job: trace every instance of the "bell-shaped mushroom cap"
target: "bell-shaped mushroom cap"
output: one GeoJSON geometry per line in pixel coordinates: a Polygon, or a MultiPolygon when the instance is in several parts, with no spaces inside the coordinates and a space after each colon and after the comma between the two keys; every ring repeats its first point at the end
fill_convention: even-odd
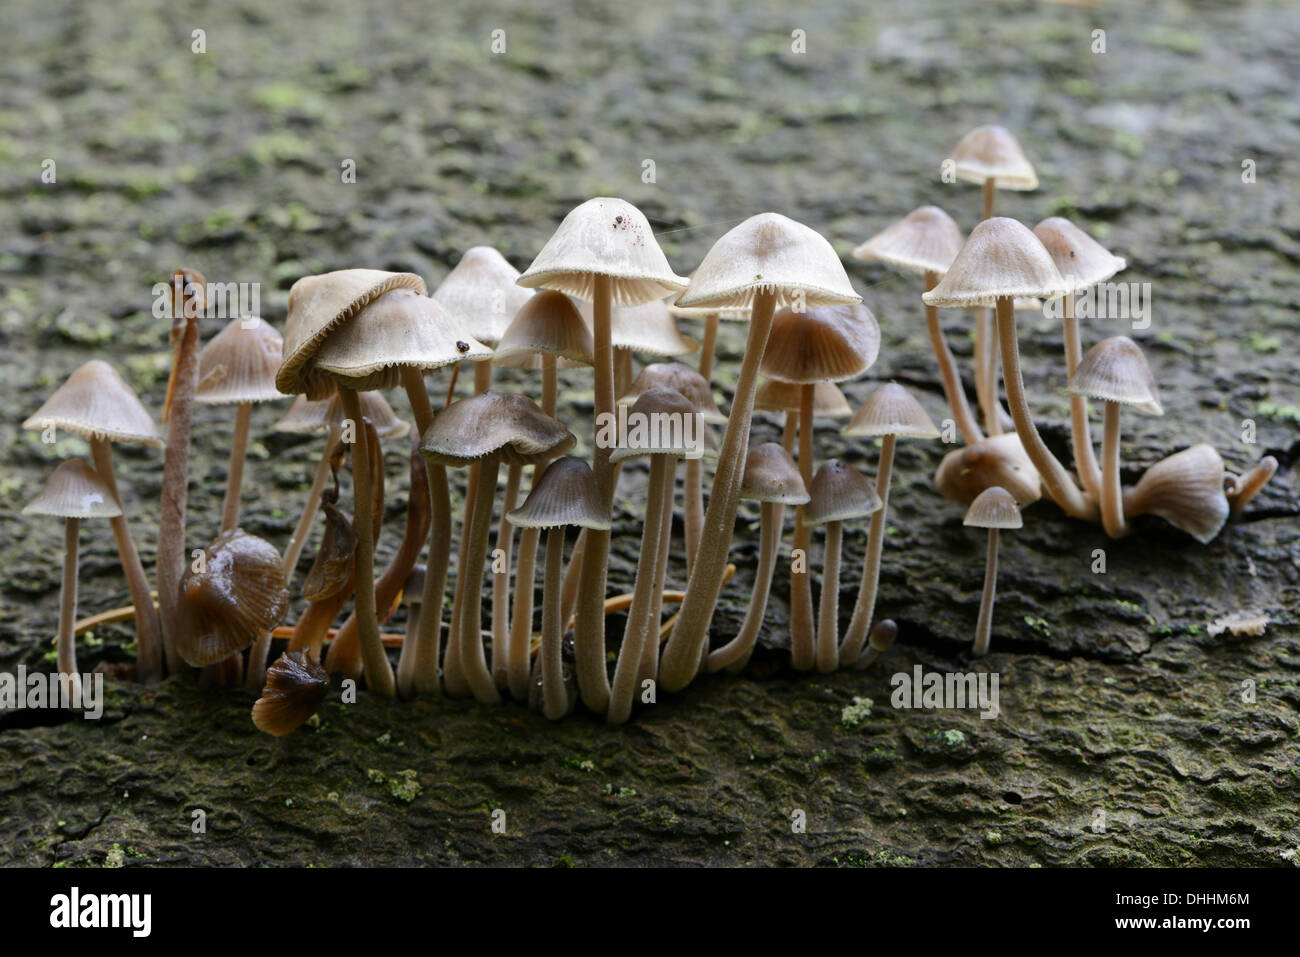
{"type": "Polygon", "coordinates": [[[23,514],[40,515],[80,519],[116,517],[122,515],[122,510],[107,484],[89,464],[79,459],[70,459],[61,463],[49,477],[38,494],[23,509],[23,514]]]}
{"type": "Polygon", "coordinates": [[[764,290],[774,294],[777,308],[798,305],[806,306],[845,305],[861,302],[861,297],[854,292],[837,254],[826,239],[809,227],[776,213],[768,212],[751,217],[724,234],[707,253],[677,303],[680,307],[751,307],[756,293],[764,290]]]}
{"type": "Polygon", "coordinates": [[[101,438],[113,442],[136,442],[155,447],[161,446],[163,442],[153,421],[134,392],[111,365],[101,360],[91,360],[79,367],[22,426],[28,429],[43,430],[49,427],[62,428],[88,438],[101,438]]]}
{"type": "MultiPolygon", "coordinates": [[[[308,400],[305,395],[297,396],[289,409],[273,427],[277,431],[295,434],[325,433],[332,427],[341,425],[344,419],[341,400],[336,393],[328,398],[317,400],[308,400]]],[[[400,438],[408,434],[410,425],[399,418],[380,392],[370,391],[358,393],[363,417],[369,420],[380,437],[385,439],[400,438]]]]}
{"type": "Polygon", "coordinates": [[[1202,543],[1208,543],[1217,535],[1228,518],[1230,507],[1224,491],[1224,464],[1218,452],[1208,444],[1198,444],[1155,463],[1142,476],[1134,487],[1124,492],[1124,510],[1127,515],[1156,514],[1202,543]]]}
{"type": "Polygon", "coordinates": [[[201,350],[199,360],[199,380],[194,400],[200,404],[258,403],[286,398],[276,387],[275,380],[281,361],[283,339],[275,329],[259,317],[244,317],[232,320],[201,350]]]}
{"type": "Polygon", "coordinates": [[[877,494],[873,483],[860,473],[836,459],[831,459],[822,464],[813,477],[810,491],[810,501],[804,512],[804,519],[808,524],[813,525],[847,521],[868,515],[882,508],[882,502],[877,494]]]}
{"type": "Polygon", "coordinates": [[[853,418],[842,430],[842,434],[849,437],[873,437],[889,435],[916,438],[937,438],[941,434],[918,401],[902,386],[891,382],[880,387],[870,394],[853,418]]]}
{"type": "Polygon", "coordinates": [[[1014,136],[1006,129],[997,125],[984,125],[971,130],[958,143],[952,154],[956,176],[965,181],[982,184],[991,177],[997,188],[1018,191],[1036,190],[1038,183],[1036,173],[1014,136]]]}
{"type": "Polygon", "coordinates": [[[310,650],[299,652],[285,652],[266,670],[266,683],[259,698],[252,708],[252,721],[258,729],[275,736],[286,735],[306,722],[318,709],[329,689],[329,680],[326,671],[312,656],[310,650]]]}
{"type": "Polygon", "coordinates": [[[945,498],[968,507],[979,494],[991,487],[1000,486],[1009,491],[1023,507],[1041,499],[1041,477],[1024,449],[1022,441],[1014,432],[987,438],[949,453],[944,457],[934,478],[934,486],[945,498]]]}
{"type": "Polygon", "coordinates": [[[921,295],[925,303],[938,306],[992,306],[999,297],[1026,298],[1030,297],[1057,298],[1069,291],[1070,285],[1061,275],[1047,250],[1031,230],[1015,219],[994,217],[983,221],[975,227],[947,272],[934,289],[921,295]]]}
{"type": "MultiPolygon", "coordinates": [[[[801,412],[802,385],[769,379],[762,383],[756,393],[754,409],[761,411],[786,412],[801,412]]],[[[853,413],[842,391],[833,382],[824,381],[814,384],[814,396],[813,413],[815,418],[849,418],[853,413]]]]}
{"type": "Polygon", "coordinates": [[[562,357],[578,364],[591,365],[594,361],[594,344],[591,330],[567,295],[553,290],[545,290],[529,296],[502,333],[493,360],[494,365],[501,360],[545,354],[562,357]]]}
{"type": "Polygon", "coordinates": [[[702,416],[691,401],[674,389],[661,386],[653,386],[642,393],[628,410],[626,435],[619,435],[619,445],[611,450],[610,461],[615,462],[655,455],[694,458],[716,451],[716,443],[702,416]]]}
{"type": "Polygon", "coordinates": [[[427,290],[423,279],[413,274],[367,269],[348,269],[300,278],[290,289],[283,352],[284,359],[276,378],[277,389],[286,394],[307,394],[310,399],[324,398],[334,390],[333,381],[313,369],[312,362],[322,341],[337,327],[352,318],[364,307],[391,290],[405,288],[423,295],[427,290]]]}
{"type": "Polygon", "coordinates": [[[1039,222],[1033,230],[1050,254],[1060,272],[1075,292],[1080,291],[1108,279],[1126,267],[1126,260],[1112,254],[1081,229],[1063,217],[1050,217],[1039,222]]]}
{"type": "MultiPolygon", "coordinates": [[[[637,353],[670,358],[689,354],[699,350],[699,341],[681,334],[665,302],[659,299],[635,306],[613,307],[611,318],[611,343],[613,347],[627,349],[637,353]]],[[[593,306],[584,302],[578,309],[589,330],[594,328],[593,306]]]]}
{"type": "Polygon", "coordinates": [[[878,357],[881,335],[875,317],[863,304],[814,307],[801,311],[786,307],[776,313],[760,371],[770,379],[807,385],[822,381],[840,382],[856,378],[868,370],[878,357]]]}
{"type": "Polygon", "coordinates": [[[687,281],[673,272],[656,240],[644,214],[631,204],[619,198],[598,197],[587,201],[570,211],[529,267],[518,279],[518,285],[529,288],[551,288],[590,302],[594,297],[594,276],[610,276],[612,301],[617,304],[636,305],[677,293],[686,287],[687,281]]]}
{"type": "Polygon", "coordinates": [[[189,665],[201,667],[216,663],[244,649],[279,623],[288,607],[289,594],[283,569],[283,561],[277,549],[265,540],[236,529],[219,536],[204,552],[202,562],[190,562],[180,582],[181,626],[177,639],[177,650],[189,665]]]}
{"type": "Polygon", "coordinates": [[[972,502],[962,524],[969,526],[996,529],[1017,529],[1023,527],[1023,522],[1019,507],[1014,497],[1006,489],[996,486],[984,490],[972,502]]]}
{"type": "Polygon", "coordinates": [[[575,443],[576,437],[555,420],[548,416],[532,401],[521,395],[488,391],[481,394],[455,402],[440,412],[422,437],[419,450],[425,457],[435,463],[452,467],[464,467],[497,453],[506,464],[530,465],[564,454],[575,443]]]}
{"type": "Polygon", "coordinates": [[[482,361],[491,357],[491,350],[468,333],[463,325],[435,300],[408,289],[396,289],[376,298],[349,321],[333,330],[319,345],[313,363],[313,369],[356,391],[391,388],[401,385],[401,367],[411,367],[427,371],[464,360],[482,361]]]}
{"type": "Polygon", "coordinates": [[[939,207],[929,205],[918,208],[852,250],[854,258],[866,261],[879,261],[899,269],[918,273],[933,272],[941,275],[948,270],[964,242],[963,234],[953,219],[939,207]]]}
{"type": "Polygon", "coordinates": [[[632,405],[648,390],[655,387],[668,388],[681,394],[703,418],[705,422],[712,424],[726,424],[727,418],[717,407],[709,382],[695,370],[679,363],[653,363],[644,367],[625,394],[618,399],[618,405],[632,405]]]}
{"type": "Polygon", "coordinates": [[[495,249],[488,246],[475,246],[466,251],[459,262],[432,294],[432,298],[449,312],[471,336],[488,345],[496,345],[515,315],[533,295],[518,284],[519,272],[495,249]]]}
{"type": "Polygon", "coordinates": [[[1086,353],[1076,369],[1067,389],[1068,393],[1120,404],[1131,405],[1151,414],[1162,415],[1163,409],[1157,397],[1157,387],[1152,373],[1139,346],[1130,337],[1118,336],[1101,340],[1086,353]]]}
{"type": "Polygon", "coordinates": [[[795,461],[780,443],[766,442],[750,450],[747,456],[740,492],[741,498],[762,502],[796,506],[808,504],[810,498],[795,461]]]}
{"type": "Polygon", "coordinates": [[[552,461],[534,484],[523,504],[511,511],[508,516],[512,526],[546,528],[573,525],[596,530],[608,530],[611,526],[610,516],[602,506],[600,494],[592,471],[585,461],[571,456],[567,456],[552,461]]]}

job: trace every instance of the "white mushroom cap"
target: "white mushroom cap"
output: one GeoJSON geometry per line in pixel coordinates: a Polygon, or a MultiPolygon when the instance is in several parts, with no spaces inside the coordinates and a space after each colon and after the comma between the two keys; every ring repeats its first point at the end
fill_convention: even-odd
{"type": "Polygon", "coordinates": [[[969,526],[996,529],[1017,529],[1023,527],[1023,520],[1017,503],[1010,493],[1003,488],[995,486],[987,489],[974,499],[966,515],[963,524],[969,526]]]}
{"type": "Polygon", "coordinates": [[[921,206],[854,249],[853,257],[866,261],[879,261],[899,269],[916,273],[933,272],[941,275],[947,271],[964,242],[964,236],[954,220],[938,206],[921,206]]]}
{"type": "Polygon", "coordinates": [[[65,429],[88,438],[104,438],[112,442],[136,442],[157,448],[164,443],[153,421],[134,392],[111,365],[101,360],[91,360],[79,367],[22,426],[27,429],[42,430],[52,426],[65,429]]]}
{"type": "Polygon", "coordinates": [[[850,422],[842,430],[842,434],[849,437],[873,437],[889,435],[916,438],[937,438],[940,434],[936,426],[920,404],[907,389],[895,383],[887,383],[871,393],[850,422]]]}
{"type": "Polygon", "coordinates": [[[1118,336],[1101,340],[1085,354],[1067,388],[1067,393],[1105,401],[1134,406],[1150,414],[1163,415],[1163,409],[1159,401],[1154,377],[1139,346],[1130,337],[1118,336]]]}
{"type": "Polygon", "coordinates": [[[1124,493],[1124,510],[1126,515],[1156,514],[1202,543],[1208,543],[1218,534],[1229,516],[1230,507],[1224,491],[1225,472],[1223,460],[1214,448],[1206,444],[1198,444],[1161,460],[1150,467],[1133,487],[1124,493]]]}
{"type": "Polygon", "coordinates": [[[971,130],[959,142],[952,154],[956,176],[965,181],[982,184],[991,177],[997,188],[1018,191],[1036,190],[1038,183],[1036,172],[1013,135],[1003,127],[996,125],[984,125],[971,130]]]}
{"type": "Polygon", "coordinates": [[[460,322],[471,336],[488,345],[496,345],[513,318],[533,294],[518,285],[519,273],[496,249],[488,246],[470,247],[431,296],[460,322]]]}
{"type": "Polygon", "coordinates": [[[123,514],[121,508],[107,484],[89,464],[79,459],[71,459],[61,463],[49,477],[38,495],[24,507],[23,514],[40,515],[80,519],[117,517],[123,514]]]}
{"type": "Polygon", "coordinates": [[[1050,217],[1039,222],[1033,230],[1050,254],[1062,275],[1076,293],[1108,279],[1126,267],[1126,260],[1112,254],[1081,229],[1063,217],[1050,217]]]}
{"type": "Polygon", "coordinates": [[[942,307],[989,307],[1002,297],[1025,298],[1030,297],[1057,298],[1069,291],[1070,285],[1061,275],[1046,248],[1028,227],[1013,219],[993,216],[975,227],[946,274],[932,290],[921,295],[924,303],[942,307]]]}
{"type": "Polygon", "coordinates": [[[276,386],[275,381],[281,362],[283,340],[279,332],[259,317],[244,317],[231,320],[199,353],[199,380],[194,402],[205,404],[256,403],[287,398],[276,386]]]}

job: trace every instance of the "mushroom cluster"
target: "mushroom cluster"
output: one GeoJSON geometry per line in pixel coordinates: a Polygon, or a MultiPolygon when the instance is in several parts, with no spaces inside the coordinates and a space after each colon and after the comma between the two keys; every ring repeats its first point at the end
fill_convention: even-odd
{"type": "MultiPolygon", "coordinates": [[[[154,605],[113,474],[109,443],[165,444],[148,413],[113,369],[99,360],[83,366],[24,424],[31,429],[66,428],[89,439],[94,464],[66,461],[27,511],[67,520],[67,555],[58,639],[60,672],[75,673],[76,533],[81,518],[109,518],[133,603],[140,681],[200,668],[207,680],[261,689],[253,721],[269,734],[289,734],[324,701],[331,677],[358,680],[380,695],[471,697],[487,705],[508,697],[558,720],[580,704],[614,724],[706,672],[741,672],[755,651],[782,562],[786,509],[795,510],[788,566],[791,664],[796,670],[866,668],[893,644],[898,626],[875,615],[898,439],[937,440],[942,433],[917,399],[897,382],[881,383],[854,413],[837,385],[866,375],[880,353],[881,331],[828,241],[811,228],[773,212],[749,217],[719,238],[688,279],[674,273],[641,210],[618,198],[594,198],[572,210],[522,274],[493,248],[472,247],[431,295],[421,276],[358,267],[302,277],[291,287],[283,336],[259,317],[238,317],[199,350],[206,281],[193,269],[173,274],[170,316],[174,358],[162,420],[167,424],[154,605]],[[238,527],[253,404],[296,396],[276,430],[324,437],[319,464],[294,530],[282,549],[238,527]],[[190,433],[196,405],[235,406],[220,536],[202,548],[186,538],[190,433]],[[744,620],[734,638],[712,642],[712,620],[728,576],[741,500],[759,503],[757,567],[744,620]],[[375,565],[385,511],[384,441],[409,441],[410,484],[402,539],[382,572],[375,565]],[[744,323],[747,338],[725,414],[715,398],[718,321],[744,323]],[[607,596],[613,534],[640,538],[629,594],[607,596]],[[865,524],[861,577],[847,627],[841,635],[841,558],[865,524]],[[781,441],[750,442],[755,413],[783,415],[781,441]],[[593,398],[589,416],[562,402],[561,371],[593,398]],[[847,418],[830,456],[819,462],[815,426],[847,418]],[[607,644],[607,618],[626,611],[616,655],[607,644]],[[676,319],[703,319],[703,344],[680,333],[676,319]],[[388,390],[404,394],[415,431],[387,403],[388,390]],[[878,446],[874,476],[847,463],[878,446]],[[638,518],[635,530],[615,521],[617,501],[638,518]],[[306,604],[293,625],[281,623],[295,596],[306,604]],[[404,607],[404,633],[381,630],[404,607]],[[466,474],[463,498],[453,499],[453,475],[466,474]],[[288,639],[283,655],[267,665],[275,639],[288,639]],[[813,562],[815,528],[821,528],[820,566],[813,562]],[[475,368],[459,392],[457,382],[464,362],[475,368]]],[[[965,137],[954,154],[957,176],[983,185],[985,218],[966,236],[942,209],[924,205],[855,249],[854,256],[922,275],[926,328],[961,448],[946,455],[933,482],[942,495],[969,508],[965,524],[989,528],[988,566],[973,653],[990,648],[999,529],[1021,527],[1023,509],[1042,497],[1119,537],[1140,514],[1156,514],[1205,542],[1265,484],[1277,464],[1267,458],[1244,476],[1228,476],[1216,451],[1199,444],[1152,465],[1133,488],[1121,487],[1120,407],[1161,414],[1154,379],[1136,342],[1107,338],[1083,353],[1074,297],[1126,265],[1069,222],[1052,217],[1032,229],[992,214],[995,188],[1034,189],[1035,171],[1007,130],[985,126],[965,137]],[[1015,310],[1061,299],[1076,471],[1059,462],[1036,431],[1021,373],[1015,310]],[[938,307],[976,308],[972,405],[939,319],[938,307]],[[1089,436],[1088,399],[1104,404],[1100,461],[1089,436]],[[1003,411],[996,380],[1000,363],[1009,416],[1003,411]]]]}

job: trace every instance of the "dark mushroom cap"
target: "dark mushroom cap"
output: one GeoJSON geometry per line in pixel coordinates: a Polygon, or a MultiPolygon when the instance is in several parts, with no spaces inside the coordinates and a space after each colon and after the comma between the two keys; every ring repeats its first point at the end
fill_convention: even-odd
{"type": "Polygon", "coordinates": [[[1023,522],[1019,507],[1013,496],[1006,490],[1000,487],[991,487],[980,493],[972,503],[962,523],[967,526],[995,529],[1017,529],[1023,527],[1023,522]]]}
{"type": "Polygon", "coordinates": [[[550,462],[533,486],[523,504],[508,513],[511,524],[520,527],[548,528],[573,525],[596,530],[608,530],[611,526],[610,516],[602,506],[600,494],[592,471],[586,462],[574,457],[563,457],[550,462]]]}
{"type": "Polygon", "coordinates": [[[768,442],[751,449],[747,456],[740,492],[741,498],[762,502],[797,506],[809,503],[809,496],[794,460],[780,443],[768,442]]]}
{"type": "Polygon", "coordinates": [[[666,455],[676,457],[698,457],[703,454],[716,452],[716,443],[702,416],[692,402],[674,389],[656,386],[642,393],[627,412],[628,436],[620,436],[620,442],[625,438],[636,438],[639,444],[632,446],[620,446],[611,450],[610,461],[615,462],[655,455],[666,455]],[[637,433],[638,421],[646,423],[644,433],[637,433]],[[693,435],[699,443],[690,441],[693,435]]]}
{"type": "Polygon", "coordinates": [[[329,689],[329,680],[326,671],[312,656],[309,650],[301,652],[285,652],[267,669],[266,680],[261,696],[252,708],[252,720],[258,729],[275,736],[284,736],[304,724],[318,709],[329,689]]]}
{"type": "Polygon", "coordinates": [[[22,426],[28,429],[43,430],[51,426],[68,430],[88,438],[102,438],[112,442],[135,442],[159,448],[163,442],[153,421],[133,391],[111,365],[101,360],[91,360],[79,367],[22,426]]]}
{"type": "Polygon", "coordinates": [[[787,307],[776,313],[760,370],[763,375],[775,380],[801,384],[813,384],[820,381],[839,382],[857,378],[870,368],[877,358],[880,345],[880,330],[875,318],[863,304],[813,307],[800,311],[787,307]]]}
{"type": "Polygon", "coordinates": [[[873,483],[860,473],[836,459],[831,459],[822,464],[814,475],[810,490],[810,501],[804,512],[805,520],[810,526],[851,520],[871,514],[882,507],[882,502],[877,494],[873,483]]]}
{"type": "Polygon", "coordinates": [[[264,540],[236,529],[220,536],[204,551],[202,571],[195,571],[195,562],[190,563],[180,581],[181,627],[176,646],[182,658],[190,665],[200,667],[216,663],[244,649],[279,623],[288,607],[289,597],[280,551],[264,540]]]}
{"type": "Polygon", "coordinates": [[[709,424],[726,424],[727,418],[717,407],[709,382],[695,370],[679,363],[653,363],[644,367],[625,394],[618,399],[618,405],[631,405],[651,388],[660,387],[674,390],[687,399],[709,424]]]}
{"type": "Polygon", "coordinates": [[[1155,415],[1163,414],[1154,377],[1139,346],[1130,337],[1118,336],[1101,340],[1085,354],[1067,388],[1069,394],[1132,406],[1155,415]]]}
{"type": "Polygon", "coordinates": [[[576,439],[563,425],[543,413],[535,403],[521,395],[488,391],[476,396],[455,402],[440,412],[422,438],[419,450],[429,461],[449,467],[464,467],[497,453],[506,464],[534,464],[562,454],[572,447],[576,439]]]}

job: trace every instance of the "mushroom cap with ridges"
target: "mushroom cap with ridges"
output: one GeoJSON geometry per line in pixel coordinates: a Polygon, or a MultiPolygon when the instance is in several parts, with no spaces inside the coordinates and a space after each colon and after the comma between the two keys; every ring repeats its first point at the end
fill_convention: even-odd
{"type": "Polygon", "coordinates": [[[22,426],[27,429],[43,430],[49,427],[62,428],[87,438],[106,439],[111,442],[135,442],[154,447],[162,447],[163,441],[152,419],[134,392],[111,365],[98,359],[88,361],[76,370],[22,426]]]}
{"type": "Polygon", "coordinates": [[[947,271],[964,242],[964,236],[954,220],[938,206],[929,205],[918,208],[853,249],[853,257],[866,261],[878,261],[902,270],[919,273],[932,272],[941,275],[947,271]]]}
{"type": "MultiPolygon", "coordinates": [[[[656,300],[635,306],[614,306],[611,315],[611,345],[642,354],[670,358],[691,354],[699,349],[700,345],[694,338],[681,334],[664,301],[656,300]]],[[[589,330],[594,329],[593,304],[585,302],[579,306],[579,311],[589,330]]]]}
{"type": "Polygon", "coordinates": [[[804,511],[804,519],[810,526],[852,520],[866,516],[882,508],[882,502],[875,489],[874,484],[859,472],[836,459],[831,459],[822,464],[813,477],[810,491],[810,501],[804,511]]]}
{"type": "Polygon", "coordinates": [[[1013,432],[992,436],[953,451],[944,456],[934,477],[934,486],[945,498],[968,507],[980,493],[991,487],[1002,486],[1024,507],[1039,500],[1042,494],[1041,477],[1024,449],[1022,440],[1013,432]]]}
{"type": "Polygon", "coordinates": [[[243,317],[232,320],[201,350],[199,358],[199,379],[194,402],[201,404],[257,403],[278,400],[288,397],[276,387],[275,380],[281,361],[283,339],[279,332],[259,317],[243,317]]]}
{"type": "Polygon", "coordinates": [[[276,384],[280,391],[291,395],[305,393],[311,399],[323,398],[332,393],[334,386],[328,377],[313,370],[313,361],[320,345],[335,328],[351,319],[364,307],[391,290],[407,289],[423,295],[427,290],[423,279],[417,275],[369,269],[346,269],[300,278],[290,289],[283,352],[284,359],[276,378],[276,384]]]}
{"type": "Polygon", "coordinates": [[[47,479],[39,493],[23,509],[23,514],[82,519],[116,517],[122,515],[122,510],[108,485],[94,468],[81,459],[70,459],[61,463],[47,479]]]}
{"type": "Polygon", "coordinates": [[[853,418],[841,431],[847,437],[873,437],[889,435],[910,438],[938,438],[940,432],[924,409],[911,393],[902,386],[892,382],[883,385],[870,394],[853,418]]]}
{"type": "Polygon", "coordinates": [[[1031,230],[1015,219],[994,217],[983,221],[975,227],[947,272],[934,289],[921,295],[926,304],[938,306],[990,307],[1001,297],[1025,298],[1034,297],[1057,298],[1069,291],[1069,284],[1061,275],[1047,250],[1031,230]]]}
{"type": "Polygon", "coordinates": [[[592,332],[569,297],[559,291],[544,290],[532,295],[519,309],[502,334],[493,357],[493,364],[510,365],[509,360],[515,357],[526,357],[546,354],[564,358],[581,365],[591,365],[594,361],[594,344],[592,332]]]}
{"type": "Polygon", "coordinates": [[[751,217],[724,234],[707,253],[677,303],[681,307],[727,308],[732,307],[751,308],[757,291],[774,293],[776,308],[798,305],[808,306],[845,305],[861,302],[861,298],[853,289],[838,256],[827,240],[809,227],[776,213],[768,212],[751,217]]]}
{"type": "Polygon", "coordinates": [[[180,582],[181,627],[177,639],[177,649],[184,660],[193,667],[201,667],[216,663],[242,650],[279,624],[289,604],[289,594],[279,550],[264,540],[237,529],[223,534],[205,549],[201,571],[196,571],[194,562],[188,564],[180,582]]]}
{"type": "Polygon", "coordinates": [[[1101,340],[1085,354],[1069,383],[1067,393],[1104,401],[1134,406],[1143,411],[1156,415],[1163,415],[1163,409],[1159,401],[1154,377],[1139,346],[1129,337],[1117,336],[1101,340]]]}
{"type": "MultiPolygon", "coordinates": [[[[341,425],[345,418],[340,397],[335,393],[326,399],[310,400],[304,395],[297,396],[289,409],[272,427],[277,431],[295,434],[311,434],[328,432],[331,427],[341,425]]],[[[358,393],[362,416],[370,421],[380,438],[389,439],[400,438],[408,434],[411,425],[398,417],[379,391],[367,391],[358,393]]]]}
{"type": "Polygon", "coordinates": [[[662,387],[674,390],[686,398],[708,424],[725,424],[728,420],[716,405],[710,384],[699,372],[680,363],[651,363],[642,369],[625,394],[617,399],[617,405],[633,405],[649,388],[662,387]]]}
{"type": "Polygon", "coordinates": [[[808,504],[810,497],[803,481],[796,462],[780,443],[766,442],[750,450],[747,456],[740,492],[740,498],[762,502],[796,506],[808,504]]]}
{"type": "Polygon", "coordinates": [[[1036,190],[1038,183],[1036,172],[1013,135],[1000,125],[984,125],[971,130],[959,141],[952,154],[956,176],[964,181],[982,184],[991,177],[997,188],[1018,191],[1036,190]]]}
{"type": "Polygon", "coordinates": [[[583,203],[569,212],[534,260],[517,281],[521,287],[554,289],[587,301],[594,299],[595,275],[610,276],[611,298],[615,304],[636,305],[677,293],[686,287],[688,281],[673,272],[656,240],[644,214],[633,205],[619,198],[597,197],[583,203]]]}
{"type": "Polygon", "coordinates": [[[647,421],[656,421],[656,417],[671,417],[657,419],[660,423],[669,422],[668,429],[661,425],[648,431],[645,444],[634,446],[619,445],[610,452],[610,462],[617,462],[656,455],[666,455],[676,457],[700,457],[691,455],[697,452],[701,455],[716,453],[717,445],[702,416],[691,401],[674,389],[661,386],[653,386],[642,393],[627,412],[628,434],[634,435],[634,416],[647,417],[647,421]],[[692,422],[694,433],[699,440],[699,446],[687,442],[687,421],[692,422]],[[681,428],[671,428],[671,422],[681,422],[681,428]]]}
{"type": "Polygon", "coordinates": [[[596,530],[608,530],[611,526],[610,517],[603,507],[594,474],[585,461],[571,456],[567,456],[552,461],[534,484],[525,501],[508,515],[511,524],[518,527],[550,528],[573,525],[596,530]]]}
{"type": "Polygon", "coordinates": [[[284,736],[304,724],[319,708],[329,690],[328,672],[312,657],[310,649],[299,652],[285,652],[267,669],[265,685],[251,712],[253,723],[259,730],[275,736],[284,736]]]}
{"type": "Polygon", "coordinates": [[[1001,487],[993,486],[980,493],[971,504],[962,524],[968,526],[995,529],[1017,529],[1023,527],[1023,521],[1018,504],[1010,492],[1001,487]]]}
{"type": "MultiPolygon", "coordinates": [[[[760,411],[800,413],[801,409],[803,385],[769,379],[764,381],[756,392],[754,409],[760,411]]],[[[833,382],[823,381],[814,384],[813,413],[815,418],[850,418],[853,413],[842,391],[833,382]]]]}
{"type": "Polygon", "coordinates": [[[860,304],[811,307],[801,312],[785,307],[775,314],[768,342],[760,369],[761,374],[771,379],[804,385],[825,381],[841,382],[857,378],[869,369],[878,357],[881,335],[876,319],[868,308],[860,304]]]}
{"type": "Polygon", "coordinates": [[[1123,503],[1125,515],[1156,514],[1203,544],[1212,540],[1222,528],[1231,511],[1224,490],[1225,471],[1223,461],[1217,450],[1206,444],[1198,444],[1161,460],[1150,467],[1133,487],[1125,491],[1123,503]]]}
{"type": "Polygon", "coordinates": [[[465,467],[497,453],[507,465],[530,465],[562,454],[575,444],[576,438],[564,426],[544,413],[533,401],[521,395],[489,391],[452,403],[440,412],[422,437],[419,450],[429,461],[451,467],[465,467]]]}
{"type": "Polygon", "coordinates": [[[1051,217],[1038,222],[1033,231],[1048,251],[1060,272],[1076,293],[1108,279],[1126,267],[1126,260],[1112,254],[1084,231],[1063,217],[1051,217]]]}
{"type": "Polygon", "coordinates": [[[465,251],[460,260],[433,293],[431,297],[449,312],[471,336],[488,345],[496,345],[512,320],[533,294],[518,284],[519,273],[497,250],[489,246],[475,246],[465,251]]]}

